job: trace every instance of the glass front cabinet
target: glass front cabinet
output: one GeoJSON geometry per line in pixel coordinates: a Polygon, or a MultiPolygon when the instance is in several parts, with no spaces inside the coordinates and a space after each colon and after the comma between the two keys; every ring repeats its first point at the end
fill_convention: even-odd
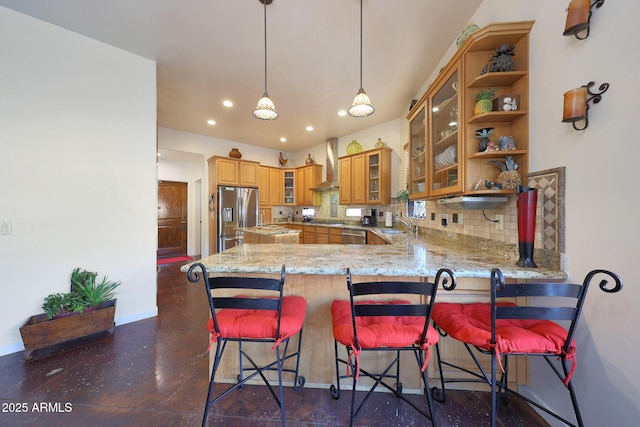
{"type": "Polygon", "coordinates": [[[434,199],[456,195],[515,194],[514,186],[518,181],[526,182],[529,159],[529,34],[534,21],[492,24],[472,34],[440,72],[422,97],[411,110],[407,118],[409,122],[408,185],[411,200],[434,199]],[[492,60],[508,46],[512,63],[508,71],[492,69],[492,60]],[[488,109],[476,108],[477,98],[488,93],[492,95],[488,109]]]}
{"type": "Polygon", "coordinates": [[[419,198],[428,196],[426,184],[426,154],[425,150],[426,142],[426,113],[425,115],[426,105],[423,103],[415,106],[409,117],[410,124],[409,159],[408,157],[409,167],[409,178],[408,189],[412,198],[419,198]]]}
{"type": "Polygon", "coordinates": [[[367,196],[366,204],[389,204],[391,200],[390,188],[391,166],[391,149],[385,147],[380,149],[368,151],[366,153],[367,176],[366,180],[367,196]]]}
{"type": "Polygon", "coordinates": [[[433,94],[429,99],[428,110],[430,115],[427,139],[428,154],[427,159],[429,165],[428,170],[429,196],[436,196],[462,192],[461,177],[463,170],[460,159],[464,159],[461,148],[461,137],[458,131],[459,127],[460,113],[458,92],[459,82],[459,68],[455,67],[442,77],[434,88],[433,94]]]}
{"type": "Polygon", "coordinates": [[[294,170],[284,170],[284,205],[291,205],[291,206],[295,205],[295,174],[294,170]]]}

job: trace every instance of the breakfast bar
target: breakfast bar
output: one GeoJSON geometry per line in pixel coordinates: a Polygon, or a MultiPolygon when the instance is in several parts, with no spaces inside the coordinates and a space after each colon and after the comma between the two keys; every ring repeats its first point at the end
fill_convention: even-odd
{"type": "MultiPolygon", "coordinates": [[[[274,276],[279,274],[282,265],[286,265],[285,294],[303,296],[307,301],[307,314],[303,330],[302,355],[300,365],[301,374],[306,378],[306,386],[324,388],[335,382],[335,369],[330,307],[333,299],[348,299],[346,275],[348,267],[356,280],[377,281],[399,279],[416,280],[419,276],[433,279],[439,268],[447,268],[453,270],[457,280],[456,290],[449,292],[439,290],[438,301],[486,301],[488,297],[490,268],[497,267],[501,269],[505,277],[515,279],[530,279],[563,280],[567,278],[566,273],[559,270],[541,268],[531,269],[517,267],[514,259],[488,256],[486,251],[476,245],[463,245],[449,242],[446,238],[438,239],[417,238],[408,234],[386,236],[390,245],[292,244],[244,244],[199,260],[206,268],[209,275],[221,275],[274,276]]],[[[225,382],[235,382],[237,373],[237,357],[228,356],[222,362],[219,380],[225,382]]],[[[405,390],[418,392],[420,387],[419,376],[402,378],[405,390]]],[[[181,271],[187,272],[191,264],[181,266],[181,271]]],[[[435,370],[430,365],[429,376],[435,376],[435,370]]],[[[409,360],[402,363],[416,363],[409,360]]]]}

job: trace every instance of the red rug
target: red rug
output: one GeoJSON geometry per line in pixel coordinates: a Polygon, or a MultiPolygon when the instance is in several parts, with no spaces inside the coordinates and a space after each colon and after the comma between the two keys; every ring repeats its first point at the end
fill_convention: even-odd
{"type": "Polygon", "coordinates": [[[182,262],[193,260],[194,259],[188,256],[180,256],[178,257],[161,258],[157,260],[157,265],[167,264],[171,263],[182,262]]]}

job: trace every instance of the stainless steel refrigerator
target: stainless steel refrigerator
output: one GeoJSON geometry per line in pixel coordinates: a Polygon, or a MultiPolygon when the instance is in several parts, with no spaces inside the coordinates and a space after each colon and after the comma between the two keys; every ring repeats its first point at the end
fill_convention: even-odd
{"type": "Polygon", "coordinates": [[[243,243],[243,232],[237,228],[244,227],[252,227],[257,225],[259,196],[258,198],[258,188],[219,186],[217,190],[217,251],[220,252],[243,243]]]}

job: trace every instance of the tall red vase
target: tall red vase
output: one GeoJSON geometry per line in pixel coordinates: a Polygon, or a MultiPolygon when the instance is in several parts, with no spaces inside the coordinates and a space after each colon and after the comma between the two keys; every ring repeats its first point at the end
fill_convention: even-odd
{"type": "Polygon", "coordinates": [[[515,265],[522,267],[537,268],[533,258],[535,235],[536,214],[538,189],[521,186],[519,185],[517,189],[517,211],[518,231],[519,259],[515,265]]]}

